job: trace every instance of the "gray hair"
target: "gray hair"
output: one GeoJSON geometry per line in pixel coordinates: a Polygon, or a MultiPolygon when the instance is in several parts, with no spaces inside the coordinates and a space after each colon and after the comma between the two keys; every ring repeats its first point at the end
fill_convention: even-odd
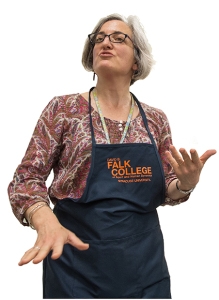
{"type": "MultiPolygon", "coordinates": [[[[102,18],[101,18],[91,33],[97,33],[105,22],[113,20],[118,20],[122,21],[128,25],[132,31],[133,34],[132,39],[135,45],[134,50],[134,55],[138,68],[133,75],[131,81],[130,86],[136,81],[140,79],[145,79],[150,73],[151,69],[155,62],[152,55],[152,50],[145,33],[144,29],[139,20],[137,16],[130,15],[127,18],[121,15],[115,13],[102,18]]],[[[87,71],[93,71],[93,47],[88,38],[85,43],[82,55],[82,64],[87,71]]]]}

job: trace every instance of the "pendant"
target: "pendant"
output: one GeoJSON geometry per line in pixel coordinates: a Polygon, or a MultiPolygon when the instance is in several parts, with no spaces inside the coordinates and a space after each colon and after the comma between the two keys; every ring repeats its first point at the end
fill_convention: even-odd
{"type": "Polygon", "coordinates": [[[120,119],[118,126],[119,126],[119,130],[122,131],[123,131],[123,124],[122,126],[123,121],[121,120],[120,119]]]}

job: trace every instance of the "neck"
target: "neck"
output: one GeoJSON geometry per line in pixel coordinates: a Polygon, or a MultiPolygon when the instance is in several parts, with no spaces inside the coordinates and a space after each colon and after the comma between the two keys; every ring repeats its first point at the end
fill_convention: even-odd
{"type": "Polygon", "coordinates": [[[96,87],[96,91],[100,102],[109,107],[114,107],[114,108],[123,106],[130,105],[130,100],[131,98],[129,89],[130,85],[128,84],[116,82],[106,82],[99,80],[98,81],[96,87]]]}

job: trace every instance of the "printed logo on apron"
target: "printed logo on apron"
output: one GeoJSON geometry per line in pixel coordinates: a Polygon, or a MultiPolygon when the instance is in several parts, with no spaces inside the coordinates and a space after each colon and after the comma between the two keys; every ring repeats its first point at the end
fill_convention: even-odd
{"type": "Polygon", "coordinates": [[[150,166],[133,166],[132,163],[131,159],[127,160],[122,160],[119,158],[108,158],[106,163],[107,167],[107,169],[111,172],[112,178],[117,179],[119,183],[127,183],[146,182],[150,182],[152,177],[152,167],[150,166]]]}

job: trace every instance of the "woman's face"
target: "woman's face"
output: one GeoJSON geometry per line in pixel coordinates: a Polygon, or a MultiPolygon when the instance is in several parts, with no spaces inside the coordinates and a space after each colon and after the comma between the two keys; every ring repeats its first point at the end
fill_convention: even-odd
{"type": "MultiPolygon", "coordinates": [[[[99,77],[104,76],[125,76],[130,81],[134,71],[137,70],[137,65],[134,58],[134,46],[132,42],[128,37],[121,43],[114,43],[110,42],[109,37],[106,36],[103,42],[95,44],[93,51],[93,70],[99,77]]],[[[132,40],[132,32],[128,25],[121,21],[117,20],[112,20],[103,24],[99,31],[100,32],[106,34],[110,34],[118,31],[129,35],[132,40]]]]}

